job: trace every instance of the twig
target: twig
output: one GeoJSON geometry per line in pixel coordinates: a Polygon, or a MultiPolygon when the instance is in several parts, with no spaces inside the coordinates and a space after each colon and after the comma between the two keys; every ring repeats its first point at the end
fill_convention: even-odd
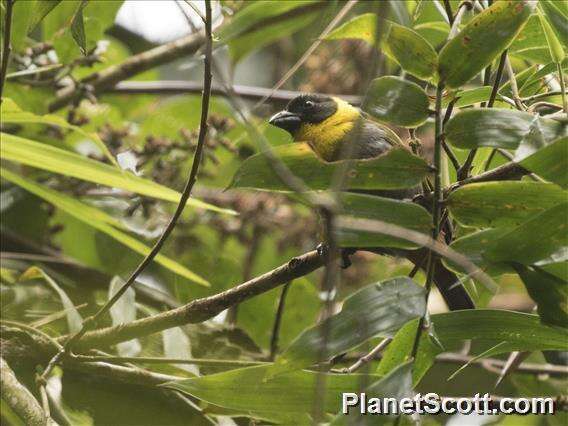
{"type": "MultiPolygon", "coordinates": [[[[252,278],[252,272],[257,255],[259,246],[263,232],[261,226],[256,223],[253,227],[251,240],[247,244],[248,247],[246,253],[243,264],[243,272],[242,277],[244,283],[252,278]]],[[[227,323],[231,326],[235,326],[237,322],[238,310],[238,304],[237,304],[230,307],[227,313],[227,323]]]]}
{"type": "MultiPolygon", "coordinates": [[[[103,91],[109,93],[132,94],[142,94],[177,95],[185,93],[194,94],[202,93],[203,87],[201,82],[168,80],[170,81],[122,81],[112,87],[103,91]]],[[[264,98],[270,96],[270,101],[285,104],[304,92],[285,90],[273,90],[269,88],[239,85],[233,85],[233,92],[241,98],[249,100],[259,100],[264,98]]],[[[330,96],[340,97],[355,106],[360,105],[361,101],[361,97],[353,95],[344,95],[326,94],[330,96]]],[[[231,95],[223,86],[219,85],[213,84],[212,89],[212,95],[227,97],[231,95]]]]}
{"type": "Polygon", "coordinates": [[[449,23],[451,27],[453,27],[454,21],[452,9],[450,2],[450,0],[444,0],[443,2],[447,17],[449,23]]]}
{"type": "MultiPolygon", "coordinates": [[[[487,108],[491,108],[493,105],[497,95],[501,80],[503,71],[505,64],[507,56],[507,50],[504,50],[501,55],[493,86],[489,101],[488,100],[487,108]]],[[[473,163],[477,150],[476,148],[470,151],[464,163],[460,169],[458,173],[458,180],[463,180],[467,178],[469,174],[471,166],[473,163]]]]}
{"type": "MultiPolygon", "coordinates": [[[[459,26],[465,13],[465,11],[471,9],[471,4],[467,1],[463,1],[459,6],[458,10],[454,19],[450,19],[454,22],[452,22],[450,31],[448,35],[448,40],[452,39],[458,34],[459,30],[459,26]]],[[[444,4],[446,7],[446,9],[449,7],[451,12],[451,7],[448,0],[444,0],[444,4]]]]}
{"type": "Polygon", "coordinates": [[[520,98],[519,91],[515,75],[508,55],[505,60],[505,66],[507,70],[507,73],[509,77],[509,81],[511,86],[511,90],[514,102],[518,109],[522,111],[526,111],[526,107],[523,104],[520,98]]]}
{"type": "MultiPolygon", "coordinates": [[[[308,274],[323,265],[323,257],[316,251],[312,251],[300,256],[293,258],[285,264],[247,282],[212,296],[194,300],[183,306],[149,317],[118,326],[109,327],[86,333],[77,346],[80,350],[88,349],[99,346],[107,346],[152,334],[170,328],[192,323],[199,323],[211,318],[233,305],[249,299],[279,286],[294,279],[308,274]]],[[[64,336],[58,339],[63,342],[69,340],[69,336],[64,336]]]]}
{"type": "MultiPolygon", "coordinates": [[[[127,79],[154,67],[167,63],[185,54],[191,54],[197,52],[200,47],[205,43],[206,37],[204,33],[200,32],[154,48],[133,56],[121,63],[107,68],[87,76],[80,81],[81,84],[86,84],[90,85],[92,92],[97,93],[113,87],[119,82],[127,79]]],[[[55,100],[48,105],[48,110],[51,112],[58,110],[73,102],[80,100],[84,91],[79,87],[69,87],[64,89],[60,92],[55,100]]]]}
{"type": "Polygon", "coordinates": [[[3,402],[6,402],[11,409],[28,425],[33,426],[45,426],[47,422],[46,414],[38,402],[27,388],[20,383],[13,371],[3,358],[0,358],[0,388],[3,402]]]}
{"type": "Polygon", "coordinates": [[[184,209],[196,180],[199,169],[207,131],[207,121],[209,105],[211,81],[212,77],[211,70],[212,43],[211,24],[211,8],[210,1],[206,0],[206,12],[208,19],[206,26],[206,46],[204,80],[204,89],[202,99],[202,104],[200,128],[197,145],[190,174],[176,209],[166,228],[150,252],[142,261],[121,288],[99,309],[95,315],[84,322],[81,330],[66,341],[63,348],[50,362],[40,378],[41,381],[45,381],[54,366],[66,352],[70,351],[73,347],[88,331],[96,326],[97,322],[118,300],[124,293],[135,281],[141,272],[149,265],[160,250],[175,226],[184,209]]]}
{"type": "MultiPolygon", "coordinates": [[[[514,156],[507,151],[501,148],[497,148],[493,149],[500,154],[504,157],[513,162],[514,156]]],[[[545,182],[545,180],[533,173],[528,173],[528,176],[533,180],[539,182],[545,182]]]]}
{"type": "Polygon", "coordinates": [[[360,357],[355,363],[348,367],[340,371],[344,373],[349,374],[354,372],[377,357],[388,345],[392,340],[392,338],[385,338],[373,349],[368,353],[360,357]]]}
{"type": "Polygon", "coordinates": [[[291,76],[293,76],[296,72],[319,46],[323,40],[341,21],[353,7],[357,4],[358,0],[349,0],[334,18],[326,27],[319,36],[306,51],[302,56],[286,73],[273,87],[270,94],[257,102],[252,109],[255,110],[263,104],[271,97],[273,92],[281,88],[291,76]]]}
{"type": "MultiPolygon", "coordinates": [[[[440,232],[440,222],[442,197],[441,178],[441,157],[443,133],[443,125],[441,111],[442,106],[443,84],[439,82],[436,93],[435,134],[434,157],[434,166],[436,170],[434,176],[434,193],[432,205],[433,228],[432,235],[432,239],[436,241],[440,232]]],[[[425,306],[427,307],[432,284],[434,272],[436,257],[430,250],[428,258],[427,276],[425,286],[425,306]]],[[[427,319],[427,308],[425,314],[420,317],[413,344],[411,354],[411,358],[415,358],[418,352],[421,335],[427,319]]]]}
{"type": "Polygon", "coordinates": [[[209,359],[204,359],[190,358],[186,359],[174,358],[146,357],[131,357],[109,356],[98,356],[76,355],[70,355],[71,359],[80,362],[99,362],[122,363],[160,364],[189,364],[203,366],[243,367],[248,366],[269,364],[267,362],[257,361],[235,360],[209,359]]]}
{"type": "Polygon", "coordinates": [[[269,360],[274,360],[276,354],[278,349],[278,345],[281,323],[284,311],[285,303],[287,294],[291,283],[289,282],[283,286],[279,299],[273,327],[271,335],[270,348],[269,360]]]}
{"type": "Polygon", "coordinates": [[[520,165],[514,162],[510,162],[488,171],[481,174],[464,179],[455,183],[449,187],[448,191],[452,191],[462,186],[473,183],[493,181],[509,180],[519,178],[530,173],[530,171],[526,170],[520,165]]]}
{"type": "Polygon", "coordinates": [[[547,97],[554,96],[562,95],[565,91],[566,90],[562,90],[558,91],[550,91],[543,93],[541,93],[526,97],[522,98],[522,101],[526,102],[530,102],[536,100],[542,99],[547,97]]]}
{"type": "Polygon", "coordinates": [[[11,50],[11,28],[12,22],[13,6],[14,0],[6,0],[6,7],[4,27],[2,55],[0,69],[0,105],[3,99],[3,90],[7,72],[11,50]]]}
{"type": "Polygon", "coordinates": [[[568,103],[565,84],[563,73],[562,65],[563,64],[559,63],[557,65],[557,69],[559,78],[559,82],[561,87],[562,100],[563,104],[563,109],[565,114],[568,114],[568,103]]]}

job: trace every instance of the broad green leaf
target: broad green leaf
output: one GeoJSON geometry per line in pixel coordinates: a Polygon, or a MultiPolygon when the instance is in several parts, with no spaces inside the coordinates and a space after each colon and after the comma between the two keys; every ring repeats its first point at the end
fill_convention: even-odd
{"type": "Polygon", "coordinates": [[[568,282],[544,271],[538,269],[533,269],[514,263],[513,267],[521,278],[531,298],[537,303],[538,313],[543,323],[550,325],[568,328],[568,282]]]}
{"type": "MultiPolygon", "coordinates": [[[[126,324],[136,320],[136,291],[130,286],[110,309],[110,314],[113,326],[117,326],[126,324]]],[[[139,355],[142,348],[138,338],[119,343],[115,346],[119,356],[132,357],[139,355]]],[[[109,301],[113,297],[124,284],[124,282],[119,276],[114,276],[109,285],[108,296],[109,301]]]]}
{"type": "MultiPolygon", "coordinates": [[[[407,72],[421,79],[427,80],[435,77],[438,56],[430,43],[415,31],[390,21],[384,20],[385,27],[381,42],[381,47],[386,55],[397,62],[407,72]]],[[[331,32],[325,39],[331,40],[344,39],[361,39],[370,44],[374,44],[377,31],[377,15],[372,13],[368,13],[356,17],[331,32]]]]}
{"type": "MultiPolygon", "coordinates": [[[[539,11],[538,16],[545,35],[548,47],[549,48],[551,57],[554,63],[560,64],[564,60],[565,56],[565,52],[563,47],[555,32],[546,18],[539,11]]],[[[566,25],[565,21],[563,30],[564,32],[567,30],[566,25]]]]}
{"type": "MultiPolygon", "coordinates": [[[[490,248],[495,240],[509,232],[511,228],[494,228],[481,230],[456,239],[452,243],[450,247],[454,250],[464,255],[477,266],[491,276],[498,276],[504,273],[511,272],[515,272],[505,264],[493,262],[483,256],[486,250],[490,248]]],[[[458,273],[464,273],[463,268],[445,258],[441,260],[448,268],[453,270],[458,273]]]]}
{"type": "Polygon", "coordinates": [[[446,99],[443,100],[443,106],[447,106],[451,100],[456,99],[455,107],[461,108],[489,100],[492,89],[492,87],[488,86],[484,86],[471,89],[461,90],[456,93],[452,98],[446,99]]]}
{"type": "MultiPolygon", "coordinates": [[[[351,161],[347,172],[349,177],[348,188],[353,189],[398,189],[412,187],[419,184],[431,169],[425,161],[402,148],[395,148],[378,157],[370,159],[351,161]]],[[[303,180],[308,187],[314,190],[321,190],[330,188],[335,173],[341,162],[324,162],[317,157],[306,143],[292,143],[273,148],[274,154],[289,168],[292,173],[303,180]]],[[[229,188],[253,188],[266,190],[285,191],[289,189],[272,168],[264,153],[260,153],[246,159],[234,176],[229,188]]]]}
{"type": "MultiPolygon", "coordinates": [[[[12,161],[33,167],[103,185],[117,188],[154,198],[177,203],[180,197],[178,192],[145,179],[121,170],[117,168],[79,155],[74,153],[41,143],[1,132],[2,143],[0,145],[0,152],[3,159],[12,161]]],[[[235,213],[229,210],[223,209],[191,198],[186,204],[198,208],[202,208],[222,213],[235,213]]]]}
{"type": "MultiPolygon", "coordinates": [[[[448,122],[445,129],[446,141],[459,148],[472,149],[484,146],[508,149],[516,149],[530,130],[535,120],[535,116],[529,113],[513,110],[490,108],[492,109],[470,109],[459,112],[448,122]]],[[[537,118],[545,141],[550,141],[568,135],[568,126],[564,123],[555,120],[543,118],[537,118]]]]}
{"type": "MultiPolygon", "coordinates": [[[[364,390],[367,395],[372,395],[373,398],[393,398],[399,401],[403,398],[411,398],[414,396],[412,378],[412,363],[408,362],[401,365],[395,368],[384,377],[372,384],[364,390]]],[[[351,425],[368,426],[386,425],[391,424],[395,416],[389,416],[381,415],[377,416],[362,414],[357,407],[350,407],[347,416],[340,412],[334,419],[330,426],[351,425]]],[[[374,413],[369,410],[367,414],[381,414],[379,413],[374,413]]]]}
{"type": "Polygon", "coordinates": [[[29,123],[51,125],[72,130],[91,140],[112,163],[117,165],[116,160],[104,143],[96,133],[89,133],[77,126],[69,124],[64,118],[51,114],[41,115],[37,115],[31,112],[24,111],[14,102],[11,99],[7,98],[2,101],[0,109],[3,123],[29,123]]]}
{"type": "Polygon", "coordinates": [[[28,34],[36,28],[41,22],[62,0],[41,0],[37,1],[32,15],[29,24],[28,30],[28,34]]]}
{"type": "MultiPolygon", "coordinates": [[[[277,16],[286,14],[300,8],[312,6],[316,3],[322,3],[318,0],[291,0],[283,2],[275,2],[268,0],[260,0],[246,5],[243,9],[238,12],[228,25],[223,26],[217,35],[221,43],[226,43],[240,35],[254,30],[268,20],[277,16]]],[[[279,20],[283,19],[280,16],[279,20]]]]}
{"type": "Polygon", "coordinates": [[[39,278],[45,280],[49,285],[58,295],[64,308],[68,326],[70,333],[77,333],[82,328],[83,320],[73,303],[66,293],[43,269],[36,267],[30,267],[19,277],[19,281],[25,281],[39,278]]]}
{"type": "Polygon", "coordinates": [[[419,34],[423,37],[433,46],[438,46],[446,42],[450,29],[448,23],[441,21],[434,21],[430,22],[427,22],[416,25],[413,29],[419,34]]]}
{"type": "MultiPolygon", "coordinates": [[[[297,371],[280,375],[268,380],[267,377],[271,370],[272,365],[263,365],[232,370],[221,373],[171,382],[162,385],[188,394],[198,399],[222,407],[257,414],[270,418],[278,417],[282,414],[296,415],[311,414],[316,396],[317,373],[308,371],[297,371]]],[[[362,376],[358,374],[334,374],[325,373],[325,393],[322,397],[324,412],[336,413],[341,408],[341,400],[343,392],[359,392],[362,376]]],[[[377,379],[376,375],[366,376],[368,380],[377,379]]]]}
{"type": "Polygon", "coordinates": [[[311,327],[298,336],[277,360],[273,368],[273,374],[284,372],[309,366],[317,362],[321,359],[325,360],[351,349],[375,336],[390,337],[407,322],[424,314],[425,310],[425,296],[424,289],[406,277],[400,277],[367,286],[351,295],[345,300],[341,311],[323,322],[311,327]],[[325,329],[328,334],[326,352],[322,352],[323,335],[325,329]]]}
{"type": "Polygon", "coordinates": [[[448,198],[446,204],[454,218],[463,225],[478,227],[510,227],[519,225],[531,217],[568,200],[568,193],[557,186],[553,184],[525,181],[503,181],[501,182],[488,182],[466,185],[452,192],[448,198]]]}
{"type": "Polygon", "coordinates": [[[560,1],[540,0],[539,4],[543,11],[548,21],[554,30],[556,35],[560,38],[564,46],[568,46],[568,30],[567,32],[568,9],[566,6],[566,2],[560,1]]]}
{"type": "Polygon", "coordinates": [[[71,33],[75,41],[79,47],[83,55],[87,55],[87,41],[84,24],[83,11],[84,7],[87,6],[88,2],[83,0],[81,4],[78,8],[73,17],[71,25],[71,33]]]}
{"type": "Polygon", "coordinates": [[[362,109],[380,121],[404,127],[417,127],[425,122],[429,116],[429,100],[427,94],[421,87],[414,83],[398,77],[386,76],[372,81],[363,102],[362,109]]]}
{"type": "MultiPolygon", "coordinates": [[[[535,315],[502,310],[477,309],[450,312],[432,315],[430,319],[436,331],[437,336],[444,348],[448,350],[466,340],[473,340],[493,349],[484,353],[484,357],[514,351],[568,350],[568,331],[561,328],[548,326],[541,323],[539,317],[535,315]]],[[[400,329],[386,350],[377,371],[378,375],[384,375],[408,360],[411,352],[418,320],[414,320],[400,329]]],[[[443,350],[429,339],[427,333],[423,333],[421,339],[418,353],[414,363],[413,378],[417,384],[433,364],[435,356],[443,350]]]]}
{"type": "Polygon", "coordinates": [[[311,24],[321,13],[317,11],[312,11],[314,12],[297,15],[292,15],[287,19],[283,18],[267,26],[263,27],[258,30],[245,33],[233,40],[229,42],[229,50],[232,61],[236,63],[244,58],[250,53],[270,44],[280,39],[288,37],[294,33],[311,24]]]}
{"type": "MultiPolygon", "coordinates": [[[[422,207],[415,203],[376,196],[350,193],[343,193],[341,199],[343,209],[342,216],[357,218],[376,219],[426,234],[431,233],[432,225],[431,215],[422,207]]],[[[417,248],[416,244],[405,240],[386,235],[344,228],[338,228],[338,234],[339,244],[343,247],[382,247],[417,248]]]]}
{"type": "Polygon", "coordinates": [[[489,260],[495,262],[516,262],[526,265],[530,265],[547,258],[558,251],[568,247],[568,235],[566,231],[568,212],[568,201],[551,208],[521,224],[491,243],[490,247],[485,251],[484,256],[489,260]]]}
{"type": "Polygon", "coordinates": [[[519,161],[519,164],[526,169],[531,171],[543,178],[559,185],[565,189],[568,188],[568,137],[564,137],[553,142],[541,148],[535,152],[519,161]]]}
{"type": "MultiPolygon", "coordinates": [[[[150,252],[150,248],[145,245],[136,239],[112,226],[117,220],[100,211],[96,212],[94,207],[88,206],[73,198],[53,190],[16,174],[6,169],[1,169],[1,177],[8,180],[29,192],[41,198],[84,223],[111,237],[132,250],[144,256],[150,252]]],[[[200,285],[208,286],[210,284],[206,280],[191,271],[180,264],[161,254],[159,254],[155,257],[155,261],[173,272],[182,276],[200,285]]]]}
{"type": "Polygon", "coordinates": [[[517,0],[513,1],[498,1],[482,12],[473,17],[463,29],[442,48],[439,57],[439,73],[441,81],[451,88],[458,88],[465,84],[490,64],[510,45],[526,23],[536,5],[536,2],[527,0],[517,0]]]}
{"type": "Polygon", "coordinates": [[[545,55],[549,58],[546,62],[550,62],[550,56],[546,39],[543,29],[538,17],[534,13],[528,20],[522,30],[517,36],[509,48],[508,53],[514,56],[524,56],[528,52],[529,56],[531,51],[536,51],[540,49],[547,51],[545,55]]]}
{"type": "MultiPolygon", "coordinates": [[[[11,47],[13,53],[19,53],[24,46],[34,11],[37,6],[37,0],[30,0],[28,1],[13,1],[11,33],[11,47]]],[[[4,35],[4,22],[2,22],[2,39],[4,35]]],[[[4,16],[5,1],[3,2],[2,9],[3,9],[2,16],[4,16]]]]}

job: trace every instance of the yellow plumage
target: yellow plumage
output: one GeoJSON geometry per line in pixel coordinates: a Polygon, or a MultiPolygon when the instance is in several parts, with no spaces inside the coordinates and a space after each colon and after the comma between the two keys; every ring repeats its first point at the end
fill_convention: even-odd
{"type": "Polygon", "coordinates": [[[309,123],[303,123],[295,135],[295,141],[307,141],[314,151],[323,159],[327,161],[331,161],[336,158],[337,151],[342,148],[340,142],[348,132],[352,130],[355,124],[360,117],[360,111],[346,102],[338,98],[333,98],[338,106],[337,112],[321,122],[313,124],[309,123]]]}

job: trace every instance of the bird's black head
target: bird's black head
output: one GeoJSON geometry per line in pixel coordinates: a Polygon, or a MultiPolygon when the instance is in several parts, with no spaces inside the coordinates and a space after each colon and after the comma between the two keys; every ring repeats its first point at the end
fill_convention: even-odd
{"type": "Polygon", "coordinates": [[[338,107],[336,101],[332,98],[328,96],[315,94],[304,94],[292,99],[284,110],[276,114],[270,118],[269,123],[285,130],[294,135],[303,123],[319,123],[331,116],[337,111],[338,107]]]}

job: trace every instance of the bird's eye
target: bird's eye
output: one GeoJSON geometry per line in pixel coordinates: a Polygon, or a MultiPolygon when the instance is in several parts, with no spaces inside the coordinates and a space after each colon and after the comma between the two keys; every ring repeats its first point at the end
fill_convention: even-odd
{"type": "Polygon", "coordinates": [[[311,108],[315,105],[313,101],[307,101],[306,100],[305,105],[307,108],[311,108]]]}

